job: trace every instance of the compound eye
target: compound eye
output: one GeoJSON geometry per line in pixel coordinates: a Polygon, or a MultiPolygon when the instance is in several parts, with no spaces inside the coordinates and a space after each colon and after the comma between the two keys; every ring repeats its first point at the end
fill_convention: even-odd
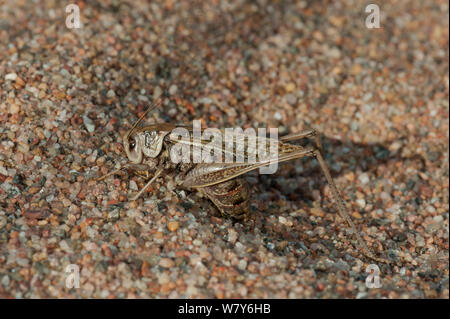
{"type": "Polygon", "coordinates": [[[143,156],[141,148],[139,142],[139,138],[138,136],[128,137],[125,135],[123,139],[123,145],[128,158],[131,162],[136,163],[140,163],[142,160],[142,156],[143,156]]]}

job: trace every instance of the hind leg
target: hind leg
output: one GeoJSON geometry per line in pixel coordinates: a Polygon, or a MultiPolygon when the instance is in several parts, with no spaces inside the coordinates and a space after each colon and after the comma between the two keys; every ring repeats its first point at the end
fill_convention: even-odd
{"type": "Polygon", "coordinates": [[[314,129],[309,129],[296,133],[289,134],[281,137],[280,136],[280,141],[285,142],[298,140],[308,138],[312,138],[312,136],[315,140],[316,145],[319,150],[322,151],[322,146],[318,132],[314,129]]]}

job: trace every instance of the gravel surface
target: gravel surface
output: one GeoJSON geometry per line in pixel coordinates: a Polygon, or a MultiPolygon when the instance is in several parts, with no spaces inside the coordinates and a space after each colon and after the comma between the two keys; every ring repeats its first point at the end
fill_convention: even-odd
{"type": "Polygon", "coordinates": [[[83,25],[81,29],[67,29],[64,3],[57,1],[1,1],[0,7],[0,297],[20,298],[187,298],[449,298],[449,132],[449,84],[448,1],[380,1],[381,29],[365,28],[365,1],[150,1],[78,1],[83,25]],[[366,288],[366,267],[373,262],[363,256],[332,202],[328,185],[315,160],[297,160],[281,165],[275,175],[246,174],[252,189],[252,218],[245,225],[221,218],[214,205],[194,192],[175,189],[172,176],[160,177],[137,202],[127,200],[145,181],[137,175],[117,175],[98,182],[92,179],[127,161],[119,138],[159,93],[167,92],[163,105],[148,121],[188,122],[197,118],[210,127],[278,127],[283,134],[313,127],[322,132],[326,158],[356,225],[373,251],[396,262],[392,265],[379,264],[382,288],[366,288]],[[66,288],[66,267],[72,263],[80,268],[80,288],[66,288]]]}

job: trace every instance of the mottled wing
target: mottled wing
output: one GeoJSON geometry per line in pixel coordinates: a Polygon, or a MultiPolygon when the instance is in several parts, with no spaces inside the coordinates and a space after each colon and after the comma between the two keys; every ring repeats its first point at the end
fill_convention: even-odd
{"type": "Polygon", "coordinates": [[[272,157],[253,163],[202,163],[198,164],[191,170],[186,175],[183,185],[186,187],[202,187],[212,185],[226,181],[246,173],[252,170],[269,165],[269,164],[282,162],[306,156],[311,154],[311,150],[303,148],[303,147],[280,142],[280,147],[278,152],[278,156],[272,157]]]}
{"type": "MultiPolygon", "coordinates": [[[[192,154],[200,149],[206,149],[206,146],[214,154],[212,162],[221,162],[258,163],[271,157],[276,158],[279,153],[287,153],[300,150],[298,146],[280,142],[276,139],[269,138],[262,136],[249,135],[244,133],[234,132],[232,141],[227,137],[227,133],[223,130],[215,129],[220,137],[221,135],[221,140],[209,139],[202,137],[195,138],[191,128],[183,127],[187,129],[189,136],[184,137],[168,134],[168,142],[174,145],[178,143],[188,145],[192,154]]],[[[201,134],[203,135],[206,130],[202,129],[201,134]]]]}

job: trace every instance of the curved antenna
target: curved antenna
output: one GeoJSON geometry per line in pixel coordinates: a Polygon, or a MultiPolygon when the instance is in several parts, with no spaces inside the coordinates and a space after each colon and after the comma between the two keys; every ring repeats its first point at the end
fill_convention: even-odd
{"type": "Polygon", "coordinates": [[[144,113],[132,127],[125,136],[126,139],[128,139],[135,129],[149,112],[153,110],[161,105],[162,100],[160,99],[161,95],[149,106],[149,107],[144,113]]]}

